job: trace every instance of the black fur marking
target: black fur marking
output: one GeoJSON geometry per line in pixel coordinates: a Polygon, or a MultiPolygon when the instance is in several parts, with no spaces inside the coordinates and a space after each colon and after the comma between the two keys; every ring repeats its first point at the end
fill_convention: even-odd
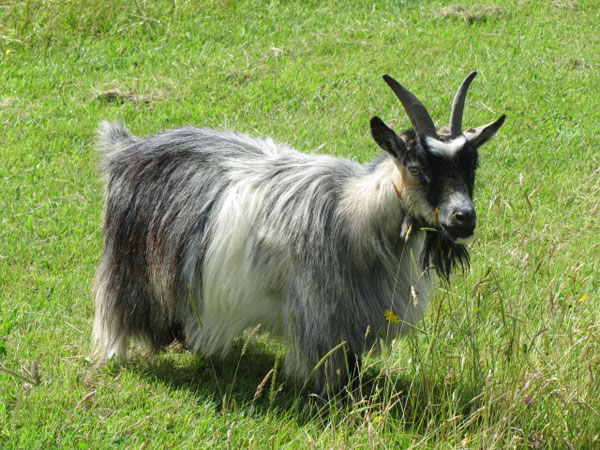
{"type": "Polygon", "coordinates": [[[426,233],[426,240],[421,254],[420,261],[421,269],[424,271],[432,266],[440,277],[449,283],[450,275],[454,268],[460,267],[466,269],[470,264],[470,257],[467,249],[464,245],[455,243],[444,236],[442,232],[438,231],[428,231],[426,233]]]}
{"type": "MultiPolygon", "coordinates": [[[[173,309],[165,306],[164,295],[173,295],[186,299],[190,294],[182,276],[182,262],[192,236],[203,236],[203,244],[198,255],[197,268],[201,267],[204,260],[206,246],[210,238],[208,221],[221,196],[211,192],[210,182],[197,184],[194,191],[184,189],[192,185],[190,181],[203,167],[206,173],[219,171],[209,161],[209,156],[193,148],[195,136],[183,129],[180,133],[181,140],[168,146],[161,145],[161,135],[157,135],[157,145],[153,146],[130,139],[131,146],[105,162],[105,170],[109,175],[104,228],[105,240],[104,253],[107,269],[119,283],[115,283],[118,292],[109,301],[108,308],[115,311],[115,319],[133,334],[142,337],[156,349],[183,338],[183,325],[175,318],[173,309]],[[153,280],[163,277],[170,294],[152,287],[153,280]]],[[[197,270],[197,290],[202,284],[202,270],[197,270]]],[[[214,177],[223,177],[223,173],[214,173],[206,176],[207,181],[214,177]]]]}

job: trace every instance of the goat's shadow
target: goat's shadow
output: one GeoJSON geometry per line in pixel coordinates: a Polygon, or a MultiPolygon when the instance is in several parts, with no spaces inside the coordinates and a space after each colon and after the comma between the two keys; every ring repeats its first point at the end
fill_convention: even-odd
{"type": "Polygon", "coordinates": [[[248,345],[237,344],[225,358],[204,358],[193,355],[184,350],[162,353],[153,358],[133,361],[129,369],[162,384],[168,389],[188,392],[190,396],[213,401],[216,411],[234,404],[237,409],[244,409],[253,414],[263,415],[269,412],[291,414],[299,424],[313,422],[315,417],[325,418],[329,412],[356,411],[355,405],[375,416],[385,410],[409,431],[425,433],[428,426],[424,419],[440,423],[447,419],[444,411],[432,411],[432,405],[451,391],[461,392],[453,406],[466,417],[480,405],[472,400],[481,396],[482,387],[458,380],[450,384],[446,381],[428,380],[422,377],[409,376],[401,371],[382,376],[382,363],[376,363],[361,372],[361,382],[352,390],[345,389],[332,400],[325,399],[314,394],[301,383],[285,378],[282,369],[285,353],[282,348],[276,349],[269,345],[254,342],[248,345]]]}
{"type": "Polygon", "coordinates": [[[310,401],[307,392],[301,393],[301,386],[284,377],[283,370],[284,351],[265,344],[236,342],[230,352],[224,357],[201,357],[179,349],[162,352],[151,358],[134,359],[127,369],[146,377],[150,378],[170,389],[179,391],[184,390],[193,396],[214,401],[216,408],[220,410],[225,402],[230,405],[234,404],[239,408],[251,408],[258,413],[265,413],[270,409],[289,410],[294,407],[300,408],[310,401]]]}

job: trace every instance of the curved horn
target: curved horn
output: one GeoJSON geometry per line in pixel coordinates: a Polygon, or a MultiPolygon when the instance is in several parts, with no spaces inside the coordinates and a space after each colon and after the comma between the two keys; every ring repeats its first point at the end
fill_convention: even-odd
{"type": "Polygon", "coordinates": [[[392,89],[401,102],[413,126],[415,131],[420,138],[424,138],[428,136],[437,137],[437,133],[434,123],[422,102],[413,94],[405,88],[393,78],[387,74],[382,77],[392,89]]]}
{"type": "Polygon", "coordinates": [[[472,72],[466,77],[457,91],[453,101],[450,119],[450,129],[451,137],[457,137],[462,134],[462,121],[465,101],[469,87],[472,81],[477,74],[477,71],[472,72]]]}

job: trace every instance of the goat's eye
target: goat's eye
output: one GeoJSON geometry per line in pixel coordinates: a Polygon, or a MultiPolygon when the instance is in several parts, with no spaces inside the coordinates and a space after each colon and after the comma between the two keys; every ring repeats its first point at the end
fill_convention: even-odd
{"type": "Polygon", "coordinates": [[[420,169],[417,167],[411,166],[413,167],[408,167],[408,170],[411,175],[416,177],[421,176],[422,173],[420,169]]]}

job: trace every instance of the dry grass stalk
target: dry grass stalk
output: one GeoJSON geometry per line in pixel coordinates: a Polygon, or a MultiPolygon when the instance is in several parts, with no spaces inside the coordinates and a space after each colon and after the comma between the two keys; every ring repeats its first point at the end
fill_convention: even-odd
{"type": "Polygon", "coordinates": [[[77,410],[85,404],[95,395],[97,391],[95,390],[94,390],[85,395],[77,404],[75,407],[75,410],[77,410]]]}
{"type": "Polygon", "coordinates": [[[262,326],[263,325],[259,323],[255,328],[251,330],[251,331],[248,335],[243,345],[241,353],[241,356],[245,355],[246,352],[250,343],[254,338],[256,335],[260,330],[262,326]]]}
{"type": "Polygon", "coordinates": [[[32,362],[31,378],[27,376],[7,368],[3,366],[0,366],[0,370],[7,373],[19,378],[29,385],[32,386],[36,386],[40,384],[40,380],[38,372],[38,368],[37,361],[32,362]]]}
{"type": "Polygon", "coordinates": [[[254,400],[256,400],[262,393],[267,383],[274,371],[274,369],[270,369],[269,371],[258,386],[256,391],[254,395],[254,400]]]}

